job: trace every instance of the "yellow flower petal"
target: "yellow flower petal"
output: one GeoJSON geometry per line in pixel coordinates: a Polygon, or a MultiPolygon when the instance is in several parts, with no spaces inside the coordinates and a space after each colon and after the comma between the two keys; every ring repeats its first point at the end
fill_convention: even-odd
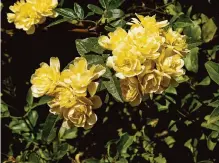
{"type": "Polygon", "coordinates": [[[92,109],[97,109],[101,107],[102,105],[102,101],[100,97],[95,95],[96,96],[90,97],[91,102],[92,100],[93,106],[92,104],[92,109]]]}
{"type": "Polygon", "coordinates": [[[94,96],[97,90],[99,83],[97,82],[91,82],[88,86],[88,91],[90,95],[90,96],[94,96]]]}

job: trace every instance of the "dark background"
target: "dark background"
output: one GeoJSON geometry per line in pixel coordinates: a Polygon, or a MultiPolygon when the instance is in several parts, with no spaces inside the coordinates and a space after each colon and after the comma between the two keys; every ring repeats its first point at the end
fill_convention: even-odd
{"type": "MultiPolygon", "coordinates": [[[[13,85],[17,88],[15,92],[16,97],[3,97],[4,101],[12,105],[17,108],[19,112],[12,111],[12,115],[20,116],[24,113],[23,108],[26,103],[25,102],[26,94],[30,85],[30,84],[25,83],[30,81],[30,77],[39,66],[40,62],[49,62],[50,56],[59,57],[61,65],[61,69],[63,68],[78,55],[75,45],[75,39],[86,38],[94,35],[73,32],[69,31],[73,28],[73,25],[65,23],[52,27],[47,30],[42,29],[53,20],[49,18],[46,24],[40,25],[36,28],[36,32],[32,35],[28,35],[21,30],[14,30],[14,36],[12,37],[2,32],[2,53],[8,53],[12,58],[11,63],[2,66],[2,81],[9,76],[11,76],[13,85]]],[[[121,120],[118,115],[113,114],[114,110],[109,113],[113,113],[112,118],[105,127],[100,129],[101,124],[97,124],[92,131],[93,135],[84,142],[80,141],[81,145],[80,146],[82,150],[89,144],[93,142],[97,143],[95,148],[96,150],[90,151],[90,156],[99,157],[101,153],[103,153],[104,146],[107,141],[117,137],[116,129],[126,126],[127,121],[121,120]]],[[[181,130],[188,133],[178,133],[179,140],[172,150],[170,150],[163,144],[157,147],[160,152],[164,154],[170,163],[174,163],[178,162],[187,163],[191,162],[191,156],[186,148],[182,148],[181,142],[187,139],[187,135],[191,133],[196,137],[197,136],[195,128],[187,129],[186,126],[181,126],[181,130]]],[[[188,6],[193,5],[193,13],[203,13],[210,17],[214,17],[219,28],[219,0],[211,0],[211,4],[206,0],[178,0],[183,5],[188,6]]],[[[1,121],[2,128],[1,135],[2,141],[1,148],[3,153],[7,153],[9,144],[10,144],[12,138],[12,134],[9,129],[5,126],[9,121],[5,119],[1,121]]],[[[6,13],[9,12],[8,7],[16,1],[8,0],[1,0],[4,5],[1,16],[2,29],[14,29],[14,24],[8,24],[6,17],[6,13]]],[[[85,10],[88,3],[98,5],[97,0],[65,0],[64,7],[73,7],[73,3],[76,2],[80,4],[85,10]]],[[[213,153],[209,153],[208,150],[204,149],[199,157],[205,159],[211,158],[216,156],[216,150],[219,154],[218,146],[213,153]]],[[[136,3],[140,4],[141,0],[126,0],[122,7],[124,11],[130,6],[130,4],[136,3]]],[[[203,48],[212,48],[214,44],[219,44],[218,38],[213,41],[203,46],[203,48]]],[[[40,111],[44,114],[42,120],[48,113],[48,108],[41,108],[40,111]]],[[[137,123],[140,127],[142,124],[138,122],[138,116],[133,114],[133,121],[137,123]]],[[[113,106],[113,109],[118,109],[123,106],[118,104],[113,106]]],[[[146,4],[151,5],[150,0],[147,1],[142,1],[146,3],[146,4]]],[[[164,119],[169,117],[167,115],[163,115],[164,119]]],[[[167,126],[169,124],[163,124],[163,126],[167,126]]],[[[5,59],[3,55],[1,60],[5,59]]],[[[2,83],[2,89],[5,87],[2,83]]],[[[152,115],[154,113],[147,113],[152,115]]],[[[204,91],[199,93],[205,93],[204,91]]]]}

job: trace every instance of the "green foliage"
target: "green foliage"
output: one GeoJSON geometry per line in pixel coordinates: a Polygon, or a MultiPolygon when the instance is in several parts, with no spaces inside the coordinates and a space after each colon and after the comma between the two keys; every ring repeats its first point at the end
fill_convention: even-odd
{"type": "Polygon", "coordinates": [[[202,126],[203,127],[219,132],[219,107],[218,107],[216,108],[215,108],[211,114],[205,117],[206,122],[204,122],[201,124],[202,126]]]}
{"type": "Polygon", "coordinates": [[[88,53],[93,52],[98,54],[102,54],[104,50],[98,43],[98,38],[92,37],[84,39],[77,39],[75,42],[78,53],[82,56],[83,56],[88,53]]]}
{"type": "Polygon", "coordinates": [[[56,129],[54,129],[54,127],[56,123],[59,118],[58,116],[51,113],[50,113],[47,118],[44,125],[42,135],[42,140],[44,141],[48,141],[48,142],[52,141],[55,137],[56,133],[56,129]]]}
{"type": "Polygon", "coordinates": [[[205,68],[206,68],[209,75],[213,81],[219,85],[219,64],[211,61],[209,61],[205,63],[205,68]]]}
{"type": "Polygon", "coordinates": [[[216,32],[217,28],[217,27],[212,19],[208,19],[206,23],[203,25],[202,30],[202,36],[204,41],[207,42],[211,41],[213,38],[216,32]]]}
{"type": "Polygon", "coordinates": [[[102,15],[104,11],[99,7],[95,5],[91,4],[87,4],[89,5],[87,6],[90,10],[96,14],[101,15],[102,15]]]}
{"type": "MultiPolygon", "coordinates": [[[[45,27],[51,27],[65,22],[71,24],[74,32],[81,31],[92,34],[91,37],[75,40],[75,45],[79,55],[85,57],[88,62],[88,67],[97,64],[105,66],[106,60],[109,55],[108,51],[103,49],[98,43],[98,36],[113,31],[118,27],[129,28],[126,24],[137,13],[145,15],[156,15],[158,20],[170,19],[169,26],[185,35],[187,39],[189,52],[184,59],[185,67],[187,71],[186,75],[178,76],[171,80],[171,85],[160,95],[150,95],[143,97],[141,105],[137,107],[132,107],[123,101],[119,80],[111,69],[106,66],[106,72],[102,77],[98,79],[99,84],[97,92],[102,99],[103,103],[102,108],[97,111],[99,115],[97,124],[92,129],[86,130],[76,127],[68,128],[59,121],[60,116],[49,113],[49,108],[45,105],[53,99],[48,96],[43,96],[38,100],[33,98],[30,88],[27,94],[23,117],[20,108],[9,105],[7,96],[15,97],[15,89],[10,77],[3,81],[3,100],[1,100],[1,118],[9,124],[4,125],[12,132],[13,139],[10,142],[8,155],[14,158],[18,162],[42,163],[51,162],[65,162],[69,158],[69,162],[78,163],[127,163],[135,162],[166,163],[173,159],[167,152],[176,154],[180,148],[184,153],[180,154],[179,162],[186,157],[196,163],[212,163],[217,161],[214,157],[218,148],[219,134],[219,70],[218,57],[219,45],[212,45],[215,38],[217,38],[217,28],[215,18],[210,18],[202,13],[193,13],[193,7],[184,8],[184,4],[175,1],[163,0],[164,5],[151,1],[140,5],[136,3],[132,4],[127,8],[122,5],[125,0],[99,0],[99,4],[88,4],[87,9],[83,8],[81,4],[73,3],[70,8],[61,8],[66,5],[61,1],[59,5],[55,10],[59,15],[55,21],[45,27]],[[16,151],[18,145],[22,151],[16,151]],[[48,115],[46,119],[41,114],[48,115]],[[208,43],[206,47],[201,45],[208,43]],[[200,158],[207,159],[202,161],[200,158]]],[[[69,67],[70,62],[64,69],[69,67]]]]}

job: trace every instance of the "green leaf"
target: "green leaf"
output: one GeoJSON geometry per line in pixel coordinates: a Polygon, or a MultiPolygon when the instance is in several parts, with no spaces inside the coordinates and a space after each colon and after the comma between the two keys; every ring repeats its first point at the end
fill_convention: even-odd
{"type": "Polygon", "coordinates": [[[219,85],[219,64],[211,61],[207,61],[205,64],[205,68],[206,68],[209,75],[211,79],[219,85]]]}
{"type": "Polygon", "coordinates": [[[208,42],[212,40],[217,30],[217,27],[214,22],[212,18],[211,19],[207,19],[209,20],[202,26],[202,37],[204,41],[204,42],[208,42]]]}
{"type": "Polygon", "coordinates": [[[109,5],[109,9],[115,9],[121,6],[122,4],[122,2],[123,4],[125,0],[110,0],[109,5]]]}
{"type": "Polygon", "coordinates": [[[105,86],[107,90],[117,101],[122,102],[123,102],[122,98],[121,97],[121,91],[120,84],[118,80],[115,76],[112,76],[112,74],[110,70],[108,69],[110,68],[106,68],[106,73],[102,76],[105,77],[106,77],[111,80],[107,81],[102,81],[103,85],[105,86]]]}
{"type": "Polygon", "coordinates": [[[185,15],[180,15],[178,19],[177,18],[177,22],[176,20],[174,24],[173,22],[173,25],[174,29],[178,28],[182,28],[190,26],[194,25],[193,24],[192,20],[187,16],[185,15]]]}
{"type": "Polygon", "coordinates": [[[89,67],[96,64],[103,64],[104,62],[103,57],[98,55],[85,55],[86,61],[87,59],[88,65],[89,67]]]}
{"type": "Polygon", "coordinates": [[[155,158],[154,159],[155,163],[167,163],[166,159],[160,154],[159,155],[159,156],[155,158]]]}
{"type": "Polygon", "coordinates": [[[55,21],[51,23],[47,26],[45,27],[47,28],[60,24],[64,22],[70,21],[68,19],[62,18],[64,19],[60,19],[55,21]]]}
{"type": "Polygon", "coordinates": [[[53,129],[56,123],[59,118],[58,116],[51,113],[49,113],[45,122],[44,125],[42,133],[42,140],[47,141],[48,141],[49,137],[53,132],[54,134],[54,129],[53,129]]]}
{"type": "Polygon", "coordinates": [[[165,93],[173,94],[177,95],[177,93],[176,88],[170,85],[165,91],[165,93]]]}
{"type": "Polygon", "coordinates": [[[166,12],[171,15],[173,15],[173,16],[178,14],[181,13],[182,9],[181,4],[180,6],[180,2],[179,4],[178,1],[176,5],[172,4],[168,5],[166,8],[166,12]]]}
{"type": "Polygon", "coordinates": [[[94,158],[90,158],[90,159],[83,160],[82,163],[100,163],[102,162],[94,158]]]}
{"type": "Polygon", "coordinates": [[[112,27],[106,25],[104,28],[106,31],[113,32],[116,30],[114,29],[116,28],[112,27]]]}
{"type": "Polygon", "coordinates": [[[107,9],[109,5],[109,0],[99,0],[100,3],[103,8],[107,9]]]}
{"type": "Polygon", "coordinates": [[[195,23],[191,24],[191,25],[184,28],[183,32],[186,36],[190,38],[189,42],[190,44],[198,41],[201,40],[201,28],[198,24],[195,23]]]}
{"type": "Polygon", "coordinates": [[[165,104],[163,105],[157,102],[155,102],[155,104],[158,108],[159,113],[161,111],[168,110],[170,103],[169,101],[165,99],[165,104]]]}
{"type": "Polygon", "coordinates": [[[76,19],[77,17],[72,9],[68,8],[56,8],[55,11],[60,15],[67,19],[73,20],[71,19],[76,19]]]}
{"type": "Polygon", "coordinates": [[[128,161],[124,158],[119,159],[121,160],[114,162],[117,163],[128,163],[128,161]]]}
{"type": "Polygon", "coordinates": [[[42,96],[37,104],[38,106],[41,105],[47,104],[47,103],[53,99],[53,97],[47,96],[43,96],[43,98],[42,96]]]}
{"type": "Polygon", "coordinates": [[[216,59],[216,54],[218,50],[219,52],[219,45],[215,45],[212,49],[206,51],[208,52],[208,53],[211,57],[211,59],[216,59]]]}
{"type": "Polygon", "coordinates": [[[38,115],[37,111],[34,110],[30,112],[29,111],[28,118],[30,121],[32,126],[35,127],[38,117],[38,115]]]}
{"type": "Polygon", "coordinates": [[[50,133],[47,139],[47,143],[49,143],[49,144],[56,138],[57,132],[57,128],[53,128],[50,133]]]}
{"type": "Polygon", "coordinates": [[[174,138],[171,136],[169,136],[164,139],[165,143],[170,147],[168,148],[172,148],[175,142],[176,142],[174,138]]]}
{"type": "Polygon", "coordinates": [[[190,6],[188,10],[187,11],[186,15],[189,17],[191,16],[192,8],[194,6],[190,6]]]}
{"type": "Polygon", "coordinates": [[[192,138],[188,140],[184,143],[184,146],[188,148],[191,152],[193,155],[194,162],[196,162],[197,155],[198,153],[197,149],[196,149],[198,144],[198,140],[196,138],[192,139],[192,138]]]}
{"type": "Polygon", "coordinates": [[[1,118],[3,118],[10,117],[10,113],[8,109],[8,105],[1,100],[1,118]]]}
{"type": "Polygon", "coordinates": [[[110,25],[116,28],[117,27],[123,27],[126,23],[126,21],[122,19],[119,19],[119,20],[112,22],[110,25]]]}
{"type": "Polygon", "coordinates": [[[14,119],[10,122],[9,127],[9,128],[13,130],[14,132],[19,133],[23,131],[26,132],[30,131],[29,127],[27,125],[24,120],[20,120],[14,119]]]}
{"type": "Polygon", "coordinates": [[[98,43],[98,38],[94,37],[89,37],[91,38],[81,39],[76,39],[75,44],[76,42],[76,46],[78,53],[82,56],[84,56],[86,53],[93,52],[100,54],[102,54],[104,50],[98,43]]]}
{"type": "Polygon", "coordinates": [[[84,17],[84,11],[82,7],[77,3],[74,3],[74,11],[76,14],[78,18],[82,20],[84,17]]]}
{"type": "Polygon", "coordinates": [[[42,149],[39,149],[37,152],[38,155],[42,158],[48,161],[51,160],[49,151],[47,150],[49,149],[45,149],[43,152],[42,149]]]}
{"type": "Polygon", "coordinates": [[[39,163],[40,161],[40,159],[36,153],[32,153],[29,155],[28,162],[31,163],[39,163]]]}
{"type": "Polygon", "coordinates": [[[207,145],[209,150],[213,151],[217,143],[217,139],[219,138],[219,133],[215,131],[212,131],[207,140],[207,145]]]}
{"type": "Polygon", "coordinates": [[[215,107],[219,106],[219,100],[216,100],[208,104],[208,106],[215,107]]]}
{"type": "Polygon", "coordinates": [[[64,143],[60,145],[59,144],[58,151],[56,154],[56,159],[58,160],[65,156],[67,154],[68,150],[68,144],[66,143],[64,143]]]}
{"type": "Polygon", "coordinates": [[[78,128],[76,127],[72,127],[74,128],[71,128],[67,130],[66,129],[62,138],[65,139],[73,139],[77,137],[78,128]]]}
{"type": "Polygon", "coordinates": [[[210,77],[208,76],[206,77],[199,83],[196,85],[206,86],[210,85],[211,81],[210,77]]]}
{"type": "Polygon", "coordinates": [[[202,105],[202,103],[196,99],[192,99],[192,102],[189,107],[189,112],[191,113],[199,109],[202,105]]]}
{"type": "Polygon", "coordinates": [[[120,154],[124,154],[127,153],[127,149],[132,145],[134,138],[135,137],[131,136],[127,133],[126,133],[121,136],[119,141],[117,145],[117,150],[120,154]]]}
{"type": "Polygon", "coordinates": [[[219,105],[218,107],[214,109],[210,116],[206,116],[206,118],[205,116],[206,122],[204,122],[200,125],[203,127],[219,132],[219,105]]]}
{"type": "Polygon", "coordinates": [[[187,75],[183,75],[181,76],[175,78],[175,79],[177,83],[181,83],[185,82],[189,80],[189,77],[187,75]]]}
{"type": "Polygon", "coordinates": [[[108,10],[105,14],[105,17],[108,18],[112,18],[116,19],[121,17],[125,14],[124,13],[121,9],[110,9],[112,10],[108,10]]]}
{"type": "Polygon", "coordinates": [[[197,73],[198,71],[198,56],[199,48],[197,47],[192,49],[191,49],[189,54],[187,54],[184,60],[185,62],[185,66],[188,71],[193,71],[191,72],[197,73]]]}
{"type": "Polygon", "coordinates": [[[87,4],[89,5],[87,7],[93,12],[97,14],[102,15],[104,11],[99,7],[95,5],[91,4],[87,4]]]}
{"type": "Polygon", "coordinates": [[[33,101],[33,97],[31,89],[29,89],[26,97],[26,101],[30,107],[31,105],[32,107],[33,101]]]}

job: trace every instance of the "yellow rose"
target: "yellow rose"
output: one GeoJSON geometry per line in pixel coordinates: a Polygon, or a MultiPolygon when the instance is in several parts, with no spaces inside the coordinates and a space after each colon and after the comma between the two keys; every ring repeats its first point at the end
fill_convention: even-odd
{"type": "Polygon", "coordinates": [[[151,93],[161,94],[165,89],[169,86],[171,78],[170,76],[164,73],[154,69],[155,70],[149,71],[138,76],[139,78],[142,94],[145,95],[151,93]]]}
{"type": "Polygon", "coordinates": [[[141,15],[136,14],[136,15],[138,19],[134,18],[133,17],[131,23],[128,23],[132,25],[136,24],[140,24],[145,28],[146,32],[151,34],[158,33],[159,33],[159,29],[168,25],[168,21],[167,20],[159,22],[157,22],[155,16],[147,16],[145,17],[141,15]]]}
{"type": "Polygon", "coordinates": [[[62,114],[63,109],[70,108],[74,106],[77,102],[77,97],[73,94],[73,90],[71,88],[64,86],[57,86],[55,90],[54,91],[54,98],[49,102],[48,103],[48,104],[50,108],[50,112],[54,114],[62,114]]]}
{"type": "Polygon", "coordinates": [[[113,50],[117,47],[120,42],[124,41],[125,37],[126,39],[127,33],[124,29],[123,29],[119,27],[120,28],[118,28],[113,32],[111,32],[107,35],[110,37],[104,36],[100,36],[98,42],[102,47],[109,50],[113,50]]]}
{"type": "Polygon", "coordinates": [[[50,59],[50,67],[49,65],[45,63],[41,63],[40,66],[31,77],[31,81],[32,87],[31,86],[32,93],[34,97],[40,97],[44,95],[53,95],[54,91],[54,90],[56,87],[60,77],[60,63],[58,58],[52,57],[50,59]]]}
{"type": "Polygon", "coordinates": [[[147,59],[154,59],[158,58],[160,54],[158,51],[160,49],[160,45],[166,40],[163,37],[159,36],[159,33],[155,34],[148,33],[146,29],[140,25],[138,24],[134,24],[131,28],[128,33],[128,41],[131,45],[136,47],[136,51],[140,52],[141,54],[140,60],[144,62],[147,59]]]}
{"type": "Polygon", "coordinates": [[[91,110],[99,108],[102,104],[101,99],[100,100],[99,96],[93,96],[93,97],[89,99],[85,97],[80,97],[78,98],[78,102],[72,107],[68,109],[63,109],[63,116],[65,120],[68,123],[69,127],[74,126],[79,127],[83,127],[86,129],[93,127],[97,120],[97,118],[96,114],[91,110]]]}
{"type": "Polygon", "coordinates": [[[32,4],[34,9],[41,15],[45,17],[49,17],[47,16],[53,17],[57,16],[56,12],[53,11],[54,8],[55,10],[56,6],[57,8],[58,2],[57,0],[28,0],[26,1],[32,4]]]}
{"type": "Polygon", "coordinates": [[[171,49],[167,48],[168,49],[163,49],[161,54],[159,58],[157,60],[157,69],[169,75],[174,77],[183,75],[185,73],[183,69],[182,69],[184,65],[184,62],[180,55],[176,53],[171,49]]]}
{"type": "Polygon", "coordinates": [[[108,57],[106,65],[112,68],[116,71],[116,76],[120,78],[120,79],[124,79],[126,77],[131,77],[135,76],[139,74],[144,70],[144,66],[141,65],[141,61],[138,56],[142,54],[138,52],[133,49],[129,45],[125,43],[121,43],[113,52],[113,56],[108,57]]]}
{"type": "Polygon", "coordinates": [[[185,54],[189,52],[189,50],[187,48],[186,37],[185,35],[181,35],[181,34],[177,32],[172,30],[172,28],[170,28],[165,32],[164,30],[163,34],[165,38],[165,43],[167,47],[173,49],[176,53],[184,55],[185,54]]]}
{"type": "Polygon", "coordinates": [[[39,23],[44,20],[43,19],[42,16],[41,16],[34,10],[33,5],[32,5],[29,3],[25,3],[25,1],[23,0],[16,2],[14,5],[9,7],[9,9],[14,13],[8,13],[7,16],[8,22],[10,23],[14,22],[16,28],[18,29],[22,29],[28,33],[26,34],[33,34],[35,31],[35,27],[34,25],[39,23]]]}
{"type": "Polygon", "coordinates": [[[102,75],[105,73],[106,69],[101,65],[93,65],[89,70],[88,67],[87,62],[85,58],[81,57],[77,57],[76,59],[75,57],[74,63],[69,66],[69,69],[64,70],[61,74],[61,80],[70,85],[74,92],[77,96],[86,96],[87,94],[87,88],[91,96],[95,94],[98,84],[99,83],[93,82],[92,81],[97,79],[102,75]]]}
{"type": "Polygon", "coordinates": [[[131,77],[129,78],[122,79],[121,78],[120,83],[122,94],[124,101],[128,102],[133,106],[138,106],[141,102],[142,99],[139,88],[139,81],[135,78],[137,77],[131,77]]]}

